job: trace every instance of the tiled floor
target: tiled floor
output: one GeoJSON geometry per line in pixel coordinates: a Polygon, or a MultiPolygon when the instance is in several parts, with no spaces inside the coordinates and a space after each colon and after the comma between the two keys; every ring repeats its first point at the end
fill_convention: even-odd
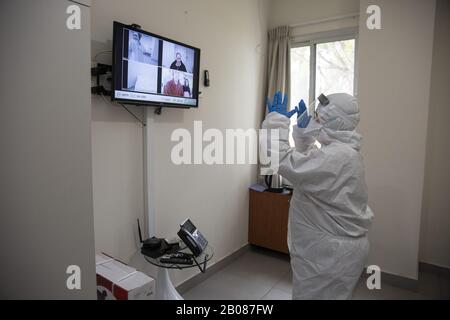
{"type": "MultiPolygon", "coordinates": [[[[224,268],[182,295],[186,300],[200,300],[204,299],[215,300],[291,300],[292,282],[289,260],[287,256],[264,250],[253,248],[224,268]]],[[[418,293],[382,283],[382,290],[368,290],[362,278],[354,293],[354,299],[450,299],[450,279],[432,274],[426,273],[421,273],[419,279],[418,293]]]]}

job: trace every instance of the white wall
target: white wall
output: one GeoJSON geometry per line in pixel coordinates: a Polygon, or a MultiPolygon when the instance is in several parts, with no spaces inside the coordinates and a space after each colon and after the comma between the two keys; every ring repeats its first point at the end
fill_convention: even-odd
{"type": "MultiPolygon", "coordinates": [[[[91,124],[92,136],[93,193],[95,236],[95,244],[97,252],[103,251],[125,261],[129,260],[136,250],[136,219],[139,218],[143,228],[145,224],[144,212],[143,169],[143,134],[142,125],[118,105],[112,105],[99,97],[92,97],[92,120],[91,124]]],[[[137,115],[142,117],[142,108],[133,107],[129,108],[137,115]]],[[[103,62],[109,58],[103,57],[103,62]]]]}
{"type": "Polygon", "coordinates": [[[323,0],[319,1],[315,0],[271,0],[270,7],[269,24],[269,28],[271,28],[282,25],[294,25],[333,17],[346,15],[359,12],[359,0],[323,0]]]}
{"type": "Polygon", "coordinates": [[[437,0],[436,15],[431,83],[429,119],[428,123],[427,154],[425,177],[425,185],[423,202],[420,257],[421,261],[444,267],[450,268],[450,202],[449,198],[450,190],[450,150],[449,146],[450,136],[450,127],[448,122],[450,118],[450,110],[449,106],[450,98],[449,84],[450,80],[450,2],[446,0],[437,0]]]}
{"type": "MultiPolygon", "coordinates": [[[[137,120],[118,104],[111,104],[110,99],[92,95],[91,104],[92,119],[91,124],[92,135],[93,197],[95,236],[95,247],[97,252],[105,252],[123,261],[129,261],[136,251],[138,241],[136,219],[140,219],[143,229],[145,225],[144,202],[143,126],[137,120]]],[[[112,58],[112,38],[112,20],[121,20],[120,11],[113,17],[104,17],[105,11],[111,9],[105,1],[94,1],[91,10],[91,54],[93,67],[97,62],[111,64],[112,58]]],[[[144,108],[129,106],[127,107],[140,118],[143,118],[144,108]]]]}
{"type": "Polygon", "coordinates": [[[358,28],[359,0],[324,0],[320,1],[308,0],[271,0],[270,5],[269,26],[271,28],[282,25],[287,25],[291,26],[291,30],[290,34],[292,43],[308,41],[315,36],[333,36],[333,31],[340,30],[349,30],[349,33],[356,33],[358,28]]]}
{"type": "Polygon", "coordinates": [[[369,202],[375,214],[374,223],[370,233],[371,249],[369,262],[380,266],[383,271],[417,280],[420,220],[424,177],[427,125],[429,108],[429,95],[432,54],[435,1],[409,0],[388,1],[384,0],[362,0],[359,35],[359,102],[362,118],[359,128],[364,137],[363,148],[369,192],[369,202]],[[366,26],[366,9],[369,4],[380,5],[382,12],[382,30],[368,30],[366,26]]]}
{"type": "MultiPolygon", "coordinates": [[[[203,92],[198,110],[164,109],[161,116],[154,116],[151,108],[149,114],[149,141],[152,145],[149,163],[153,173],[149,183],[153,202],[148,204],[155,214],[155,228],[157,235],[163,237],[175,235],[180,222],[190,216],[215,248],[215,261],[228,255],[247,243],[248,216],[248,185],[256,180],[256,166],[247,165],[225,166],[176,166],[171,163],[170,152],[175,143],[170,141],[171,132],[177,128],[192,129],[194,120],[202,120],[204,128],[259,128],[264,106],[262,100],[265,58],[267,10],[267,1],[238,1],[199,0],[179,1],[174,0],[142,1],[97,0],[93,2],[92,17],[92,39],[94,43],[107,46],[112,37],[112,21],[116,20],[126,23],[138,23],[145,29],[201,48],[201,70],[210,69],[211,87],[199,89],[203,92]]],[[[120,168],[132,166],[131,173],[134,177],[143,175],[141,163],[142,154],[138,141],[143,130],[133,124],[128,115],[118,115],[117,107],[103,106],[101,101],[93,101],[93,110],[100,108],[101,112],[93,121],[94,189],[94,212],[97,250],[107,248],[125,259],[133,255],[133,224],[136,217],[141,214],[142,207],[134,202],[141,201],[142,187],[124,171],[122,177],[111,177],[120,168]],[[129,187],[120,186],[126,175],[129,187]],[[105,161],[109,162],[106,169],[99,169],[105,161]],[[117,121],[110,121],[112,113],[117,121]],[[106,188],[102,187],[109,184],[113,185],[106,188]],[[108,140],[108,134],[114,142],[108,140]]],[[[176,284],[191,276],[192,272],[175,272],[176,284]]]]}
{"type": "Polygon", "coordinates": [[[0,135],[1,155],[0,178],[0,299],[96,299],[91,170],[89,57],[90,15],[88,7],[80,6],[81,20],[81,30],[70,30],[66,28],[66,8],[74,3],[54,0],[32,1],[0,1],[0,36],[9,43],[2,47],[0,55],[0,82],[2,90],[0,97],[0,135]],[[81,290],[68,290],[66,270],[72,264],[81,268],[81,290]]]}

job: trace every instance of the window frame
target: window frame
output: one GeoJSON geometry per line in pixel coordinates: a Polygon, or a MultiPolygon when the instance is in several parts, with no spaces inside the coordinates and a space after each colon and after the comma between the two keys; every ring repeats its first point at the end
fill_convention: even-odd
{"type": "MultiPolygon", "coordinates": [[[[358,36],[358,28],[348,28],[346,29],[337,30],[295,37],[291,39],[289,51],[289,61],[291,61],[291,50],[295,48],[306,47],[310,47],[310,68],[309,91],[309,103],[311,103],[318,97],[315,97],[316,85],[316,61],[317,45],[319,44],[338,41],[355,40],[354,73],[353,94],[356,98],[358,90],[357,86],[358,72],[358,45],[359,41],[358,36]]],[[[289,83],[292,83],[291,65],[289,65],[289,83]]]]}

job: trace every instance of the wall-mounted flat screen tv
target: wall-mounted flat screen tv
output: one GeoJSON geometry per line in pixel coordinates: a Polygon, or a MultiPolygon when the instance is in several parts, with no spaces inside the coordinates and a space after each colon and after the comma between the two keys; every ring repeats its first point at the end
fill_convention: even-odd
{"type": "Polygon", "coordinates": [[[200,49],[127,25],[114,21],[113,44],[113,62],[112,99],[123,103],[148,105],[166,107],[198,107],[200,49]]]}

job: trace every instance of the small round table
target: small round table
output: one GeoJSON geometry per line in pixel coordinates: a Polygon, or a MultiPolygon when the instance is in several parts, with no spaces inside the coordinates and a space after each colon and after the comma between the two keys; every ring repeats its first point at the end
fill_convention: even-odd
{"type": "MultiPolygon", "coordinates": [[[[213,256],[213,249],[208,245],[203,252],[197,257],[193,256],[194,263],[192,265],[178,264],[166,263],[162,263],[160,260],[161,257],[157,258],[153,258],[144,255],[145,260],[151,264],[158,267],[158,272],[156,282],[156,300],[184,300],[182,296],[178,293],[173,284],[168,273],[168,269],[176,269],[180,270],[189,268],[198,267],[202,273],[206,273],[207,262],[211,260],[213,256]]],[[[188,248],[184,248],[178,251],[191,254],[188,248]]]]}

